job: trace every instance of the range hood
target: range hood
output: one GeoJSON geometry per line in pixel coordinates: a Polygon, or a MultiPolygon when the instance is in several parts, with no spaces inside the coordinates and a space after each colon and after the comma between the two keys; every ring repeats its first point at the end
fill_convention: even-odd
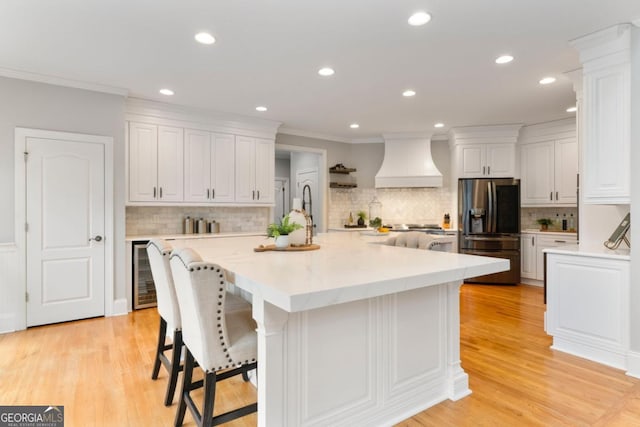
{"type": "Polygon", "coordinates": [[[385,150],[383,162],[375,178],[375,188],[435,187],[442,187],[443,177],[432,160],[431,149],[431,140],[432,134],[397,133],[383,135],[385,142],[385,150]]]}

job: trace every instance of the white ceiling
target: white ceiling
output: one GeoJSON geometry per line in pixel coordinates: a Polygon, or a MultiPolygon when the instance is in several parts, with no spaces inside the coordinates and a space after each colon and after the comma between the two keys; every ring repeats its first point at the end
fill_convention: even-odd
{"type": "Polygon", "coordinates": [[[127,89],[131,96],[283,122],[283,128],[350,140],[378,138],[382,133],[432,131],[435,121],[447,124],[438,134],[456,126],[514,123],[530,124],[573,116],[564,110],[576,101],[570,80],[562,73],[581,67],[576,53],[567,41],[603,28],[640,18],[640,0],[285,0],[1,0],[0,5],[0,68],[28,72],[127,89]],[[413,28],[406,23],[410,14],[423,9],[434,15],[430,24],[413,28]],[[205,30],[214,34],[218,41],[209,47],[194,42],[194,33],[205,30]],[[497,66],[493,60],[502,53],[511,53],[516,59],[509,65],[497,66]],[[332,78],[321,78],[316,71],[323,66],[332,66],[337,72],[332,78]],[[554,85],[540,86],[538,81],[549,74],[559,79],[554,85]],[[157,93],[163,86],[175,90],[171,99],[157,93]],[[414,98],[402,98],[401,93],[410,87],[418,92],[414,98]],[[255,111],[257,105],[265,105],[270,109],[263,114],[255,111]],[[354,121],[361,125],[356,131],[348,127],[354,121]]]}

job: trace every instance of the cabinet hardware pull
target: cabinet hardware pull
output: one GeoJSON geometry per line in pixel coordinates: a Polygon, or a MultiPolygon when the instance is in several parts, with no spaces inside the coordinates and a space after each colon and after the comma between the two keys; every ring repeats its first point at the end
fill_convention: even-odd
{"type": "Polygon", "coordinates": [[[490,175],[490,166],[487,166],[487,175],[490,175]]]}
{"type": "Polygon", "coordinates": [[[483,166],[483,170],[482,174],[485,175],[485,166],[483,166]]]}
{"type": "Polygon", "coordinates": [[[553,198],[553,192],[550,192],[550,199],[552,202],[553,198]]]}
{"type": "Polygon", "coordinates": [[[210,197],[210,191],[211,190],[207,189],[207,199],[211,198],[210,197]]]}
{"type": "Polygon", "coordinates": [[[252,193],[252,200],[255,200],[255,190],[253,190],[252,193]]]}
{"type": "Polygon", "coordinates": [[[162,198],[162,187],[160,187],[159,190],[159,197],[162,198]]]}
{"type": "Polygon", "coordinates": [[[556,202],[558,199],[558,191],[556,191],[556,202]]]}
{"type": "Polygon", "coordinates": [[[257,198],[259,201],[260,197],[260,192],[261,191],[257,190],[257,198]]]}
{"type": "Polygon", "coordinates": [[[89,238],[89,241],[96,240],[94,241],[99,242],[103,240],[102,236],[98,235],[93,238],[89,238]]]}
{"type": "Polygon", "coordinates": [[[153,187],[153,197],[155,200],[156,196],[156,187],[153,187]]]}
{"type": "Polygon", "coordinates": [[[532,246],[535,246],[535,236],[532,236],[532,246]]]}
{"type": "Polygon", "coordinates": [[[554,240],[555,243],[566,243],[566,241],[562,240],[554,240]]]}
{"type": "Polygon", "coordinates": [[[215,197],[215,189],[212,188],[211,190],[212,194],[211,198],[214,199],[215,197]]]}

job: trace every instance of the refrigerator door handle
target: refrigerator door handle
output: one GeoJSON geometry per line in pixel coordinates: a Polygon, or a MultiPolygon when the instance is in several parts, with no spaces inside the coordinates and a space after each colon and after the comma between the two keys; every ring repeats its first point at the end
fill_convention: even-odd
{"type": "Polygon", "coordinates": [[[498,232],[497,227],[497,214],[498,204],[497,187],[494,181],[493,183],[494,204],[493,211],[494,209],[493,222],[493,232],[496,233],[498,232]]]}
{"type": "Polygon", "coordinates": [[[487,205],[487,213],[486,226],[487,232],[492,233],[493,231],[492,226],[493,220],[492,222],[493,212],[493,200],[492,183],[490,180],[487,184],[487,198],[488,196],[487,205]]]}

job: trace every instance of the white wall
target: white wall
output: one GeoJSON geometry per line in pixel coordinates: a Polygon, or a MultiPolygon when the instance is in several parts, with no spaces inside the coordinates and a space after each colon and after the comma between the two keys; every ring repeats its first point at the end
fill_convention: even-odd
{"type": "MultiPolygon", "coordinates": [[[[20,80],[0,77],[0,207],[0,243],[12,244],[14,240],[14,128],[21,127],[110,136],[114,138],[114,230],[115,236],[114,249],[115,269],[114,274],[116,299],[124,298],[124,257],[125,213],[124,202],[125,198],[124,139],[124,98],[119,96],[20,80]]],[[[0,326],[0,332],[9,330],[16,314],[22,311],[15,308],[24,306],[23,294],[16,293],[16,289],[23,289],[22,274],[4,271],[0,283],[0,293],[2,302],[0,306],[0,319],[6,319],[0,326]],[[14,296],[9,300],[5,299],[7,295],[14,296]]],[[[4,265],[4,270],[12,265],[6,263],[3,258],[15,256],[9,250],[0,252],[0,265],[4,265]]]]}

